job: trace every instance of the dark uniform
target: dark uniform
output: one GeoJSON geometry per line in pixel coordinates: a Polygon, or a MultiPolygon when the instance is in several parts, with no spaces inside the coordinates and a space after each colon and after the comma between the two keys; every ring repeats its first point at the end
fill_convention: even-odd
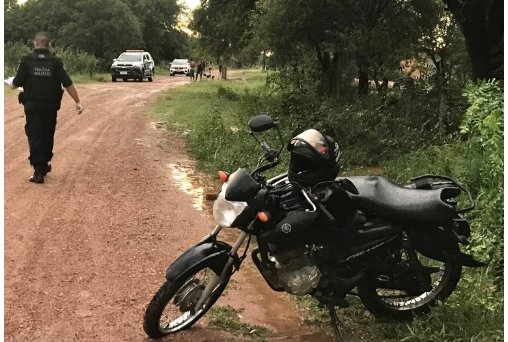
{"type": "Polygon", "coordinates": [[[72,81],[63,66],[61,59],[57,58],[47,49],[37,48],[30,54],[22,58],[16,75],[13,82],[16,86],[22,86],[24,90],[19,97],[20,101],[24,106],[26,121],[25,130],[28,140],[30,150],[29,163],[34,166],[35,172],[43,174],[48,173],[48,162],[52,159],[55,128],[57,120],[57,112],[60,108],[63,91],[62,86],[67,88],[72,85],[72,81]]]}

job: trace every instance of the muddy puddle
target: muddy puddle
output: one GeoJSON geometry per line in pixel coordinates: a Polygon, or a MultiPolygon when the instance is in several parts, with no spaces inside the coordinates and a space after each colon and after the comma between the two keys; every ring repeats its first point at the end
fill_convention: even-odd
{"type": "Polygon", "coordinates": [[[211,214],[212,206],[217,194],[220,189],[222,184],[218,177],[216,178],[196,172],[190,167],[179,164],[168,164],[173,182],[181,190],[185,193],[193,197],[193,206],[196,210],[209,212],[211,214]]]}
{"type": "MultiPolygon", "coordinates": [[[[318,341],[322,342],[333,341],[331,334],[327,330],[313,329],[301,325],[302,318],[295,304],[290,301],[284,293],[272,291],[265,282],[250,259],[248,257],[240,272],[235,275],[232,288],[228,287],[227,293],[217,302],[220,306],[228,305],[242,309],[241,318],[246,323],[265,326],[270,332],[268,341],[286,341],[305,342],[318,341]]],[[[193,206],[196,210],[212,214],[213,202],[222,184],[219,179],[196,172],[191,167],[179,164],[168,164],[173,183],[181,190],[193,198],[193,206]]],[[[225,228],[220,233],[221,239],[230,244],[234,243],[240,234],[238,230],[225,228]]],[[[206,324],[206,316],[197,325],[206,324]]],[[[241,248],[240,253],[244,252],[241,248]]]]}

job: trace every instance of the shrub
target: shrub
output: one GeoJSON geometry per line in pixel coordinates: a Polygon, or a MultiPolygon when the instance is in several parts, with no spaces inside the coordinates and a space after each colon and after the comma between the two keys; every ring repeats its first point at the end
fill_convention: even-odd
{"type": "Polygon", "coordinates": [[[12,76],[16,71],[20,61],[23,56],[27,54],[31,51],[29,47],[25,44],[21,42],[8,42],[4,44],[4,74],[12,76]]]}
{"type": "Polygon", "coordinates": [[[65,66],[69,74],[77,74],[88,75],[91,77],[97,72],[99,60],[91,54],[78,49],[77,50],[73,50],[69,48],[55,48],[53,51],[58,57],[62,59],[65,66]]]}
{"type": "MultiPolygon", "coordinates": [[[[93,56],[93,55],[80,50],[73,50],[69,48],[54,48],[53,53],[63,60],[64,65],[69,74],[76,74],[89,75],[91,78],[97,71],[99,60],[93,56]]],[[[20,60],[23,56],[28,54],[31,50],[27,45],[21,42],[9,42],[4,45],[4,66],[5,68],[4,73],[15,73],[20,60]]]]}

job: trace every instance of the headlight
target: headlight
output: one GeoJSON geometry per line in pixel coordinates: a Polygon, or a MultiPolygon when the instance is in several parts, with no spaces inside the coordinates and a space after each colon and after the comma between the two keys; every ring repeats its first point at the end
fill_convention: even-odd
{"type": "Polygon", "coordinates": [[[227,201],[225,198],[225,194],[227,186],[226,182],[222,187],[221,191],[217,199],[213,205],[213,216],[216,224],[222,227],[229,227],[233,223],[237,216],[241,214],[243,210],[247,207],[247,202],[237,202],[227,201]]]}

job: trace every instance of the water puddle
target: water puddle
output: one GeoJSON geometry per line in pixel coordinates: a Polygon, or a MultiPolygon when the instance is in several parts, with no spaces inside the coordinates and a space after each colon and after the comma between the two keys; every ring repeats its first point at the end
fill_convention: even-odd
{"type": "Polygon", "coordinates": [[[178,164],[168,164],[174,183],[186,194],[193,196],[193,207],[199,211],[208,211],[210,212],[217,193],[221,187],[221,183],[219,179],[215,179],[210,176],[205,175],[195,172],[191,167],[178,164]]]}

